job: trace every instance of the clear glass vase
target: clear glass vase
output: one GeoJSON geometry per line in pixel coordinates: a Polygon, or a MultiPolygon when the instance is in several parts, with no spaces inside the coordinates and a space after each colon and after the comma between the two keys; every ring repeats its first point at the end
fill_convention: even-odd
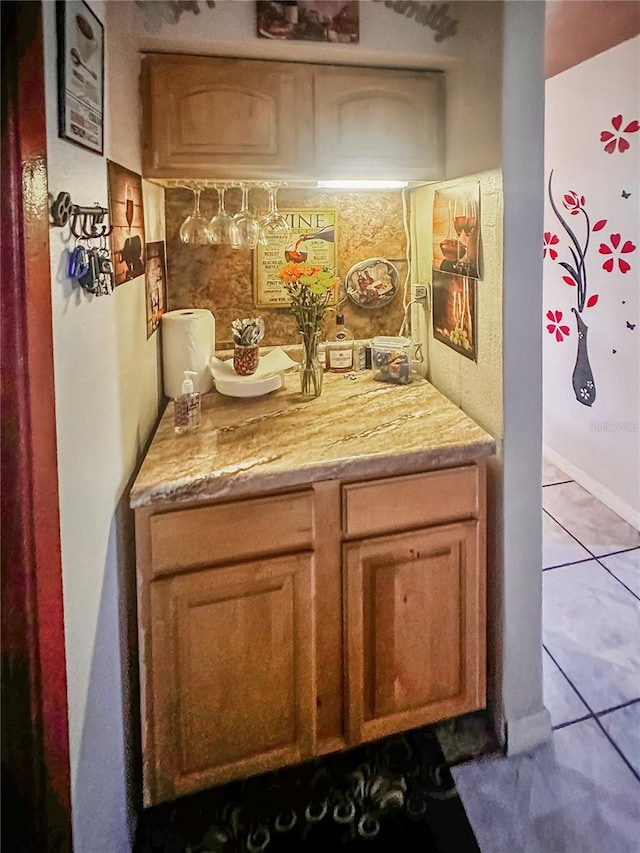
{"type": "Polygon", "coordinates": [[[307,398],[316,398],[321,395],[324,371],[319,359],[318,349],[319,347],[320,331],[315,332],[301,333],[302,343],[302,357],[300,368],[301,394],[307,398]]]}

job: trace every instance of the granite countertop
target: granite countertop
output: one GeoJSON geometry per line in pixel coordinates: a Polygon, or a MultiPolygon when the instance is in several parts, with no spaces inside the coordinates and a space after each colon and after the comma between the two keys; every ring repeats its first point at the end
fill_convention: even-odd
{"type": "Polygon", "coordinates": [[[299,394],[299,376],[288,373],[283,389],[262,397],[246,399],[226,398],[214,391],[202,398],[201,426],[196,432],[174,436],[172,402],[166,409],[130,494],[132,508],[164,503],[242,496],[329,479],[363,479],[396,475],[472,462],[495,453],[495,440],[424,379],[418,378],[406,387],[373,381],[371,371],[362,371],[352,380],[338,374],[325,374],[322,396],[308,401],[299,394]]]}

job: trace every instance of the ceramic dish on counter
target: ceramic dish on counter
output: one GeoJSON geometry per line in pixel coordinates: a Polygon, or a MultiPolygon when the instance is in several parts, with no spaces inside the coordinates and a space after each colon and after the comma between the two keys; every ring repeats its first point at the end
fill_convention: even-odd
{"type": "Polygon", "coordinates": [[[260,396],[281,388],[284,383],[283,375],[279,373],[256,379],[253,376],[249,377],[238,377],[245,381],[217,379],[214,380],[216,390],[225,396],[244,398],[260,396]]]}
{"type": "Polygon", "coordinates": [[[353,302],[360,307],[367,308],[376,308],[384,306],[391,302],[398,292],[399,286],[399,274],[397,268],[388,260],[381,258],[371,258],[360,262],[351,267],[345,279],[346,293],[353,302]]]}

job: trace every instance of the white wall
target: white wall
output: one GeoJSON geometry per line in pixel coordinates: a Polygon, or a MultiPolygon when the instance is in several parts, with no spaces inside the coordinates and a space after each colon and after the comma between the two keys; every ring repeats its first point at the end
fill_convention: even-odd
{"type": "MultiPolygon", "coordinates": [[[[68,228],[52,228],[50,234],[55,382],[65,622],[67,655],[73,830],[76,853],[117,853],[130,850],[131,803],[128,791],[131,764],[128,753],[127,665],[126,620],[125,600],[131,594],[123,592],[122,507],[126,505],[127,485],[158,414],[157,334],[146,340],[144,277],[120,285],[112,296],[90,297],[65,275],[68,228]]],[[[92,2],[91,7],[106,26],[106,156],[135,171],[140,171],[138,103],[138,57],[131,37],[133,4],[92,2]]],[[[62,189],[70,192],[74,203],[107,205],[106,159],[58,138],[57,111],[55,3],[43,3],[44,20],[48,167],[50,193],[55,197],[62,189]]],[[[156,208],[147,240],[164,239],[162,191],[147,185],[144,203],[156,208]]]]}
{"type": "Polygon", "coordinates": [[[585,207],[592,225],[606,218],[606,226],[591,235],[586,264],[589,295],[598,294],[597,304],[584,310],[581,317],[588,327],[588,353],[597,394],[592,407],[578,403],[571,383],[576,358],[577,328],[571,308],[576,306],[576,288],[567,286],[561,278],[567,273],[559,264],[570,260],[568,238],[546,197],[545,231],[558,237],[556,260],[547,253],[544,263],[544,326],[548,325],[547,311],[561,311],[570,334],[559,341],[544,328],[544,439],[550,458],[607,505],[640,529],[640,208],[640,131],[624,135],[630,149],[607,153],[600,138],[601,131],[613,131],[611,118],[622,114],[621,130],[640,115],[640,37],[633,38],[549,79],[546,84],[545,178],[554,169],[553,188],[557,207],[583,243],[586,225],[581,214],[572,217],[562,204],[563,193],[573,190],[585,199],[585,207]],[[611,245],[610,234],[620,234],[620,246],[630,240],[637,249],[620,255],[632,268],[623,275],[616,260],[612,273],[603,269],[603,262],[614,256],[599,253],[601,243],[611,245]],[[624,199],[622,191],[632,193],[624,199]]]}
{"type": "Polygon", "coordinates": [[[503,430],[502,405],[502,324],[503,202],[502,174],[498,169],[439,184],[422,187],[412,193],[413,255],[413,274],[415,282],[425,284],[432,281],[433,242],[430,238],[435,190],[471,183],[478,183],[480,195],[480,226],[482,237],[482,259],[483,279],[477,283],[477,330],[478,352],[477,362],[467,359],[433,337],[431,315],[418,307],[414,315],[414,331],[422,341],[426,359],[426,375],[429,380],[501,443],[503,430]]]}

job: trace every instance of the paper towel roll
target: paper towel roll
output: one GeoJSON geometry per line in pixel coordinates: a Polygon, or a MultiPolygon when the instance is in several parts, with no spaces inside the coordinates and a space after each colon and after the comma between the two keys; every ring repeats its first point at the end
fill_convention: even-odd
{"type": "Polygon", "coordinates": [[[194,382],[194,389],[204,394],[211,389],[213,383],[209,365],[215,348],[215,319],[208,309],[182,309],[168,312],[162,316],[162,341],[164,388],[165,395],[173,399],[181,394],[185,370],[191,370],[197,373],[194,382]]]}

